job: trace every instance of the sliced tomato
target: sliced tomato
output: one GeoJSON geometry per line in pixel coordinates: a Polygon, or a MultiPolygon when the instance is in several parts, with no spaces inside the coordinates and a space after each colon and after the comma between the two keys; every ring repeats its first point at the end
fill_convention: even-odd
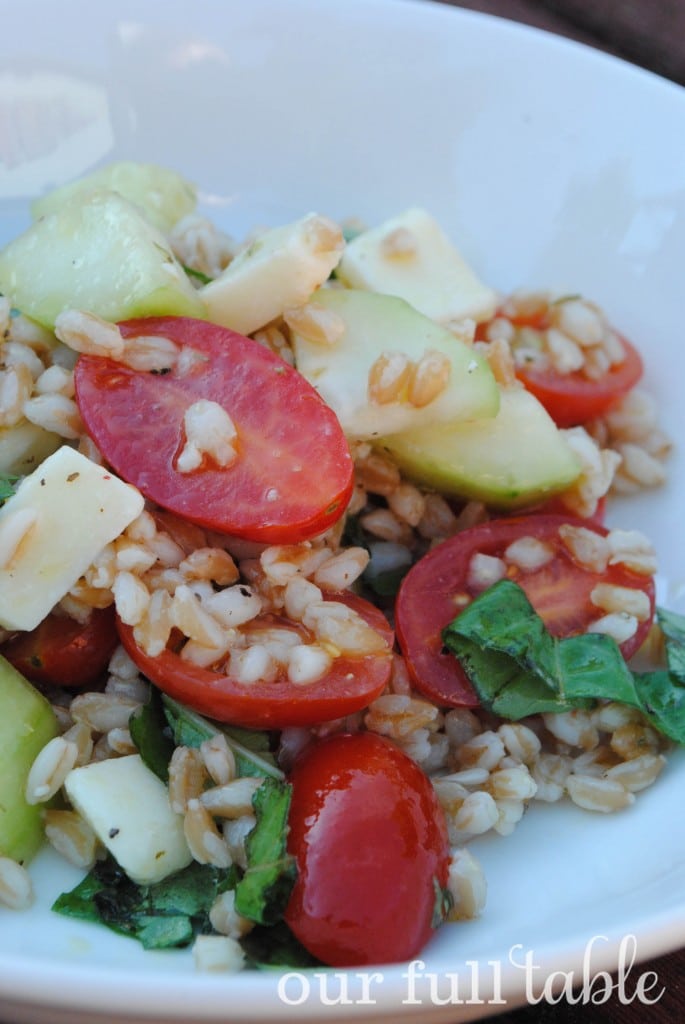
{"type": "Polygon", "coordinates": [[[288,845],[297,862],[297,877],[284,918],[305,948],[327,965],[345,967],[355,965],[409,960],[419,954],[444,917],[443,891],[447,883],[450,852],[445,816],[428,776],[405,754],[385,738],[371,733],[338,734],[306,749],[297,761],[289,780],[292,784],[288,845]]]}
{"type": "Polygon", "coordinates": [[[517,370],[517,375],[527,389],[543,404],[558,426],[565,428],[583,424],[592,419],[603,415],[639,381],[643,373],[643,364],[639,353],[627,339],[620,337],[626,355],[622,362],[613,366],[598,379],[589,379],[579,371],[563,374],[551,369],[538,370],[533,367],[522,367],[517,370]]]}
{"type": "Polygon", "coordinates": [[[321,533],[338,520],[347,505],[353,485],[353,462],[338,420],[311,385],[287,363],[256,342],[221,327],[194,319],[167,317],[129,321],[119,325],[125,338],[160,336],[181,346],[187,358],[165,374],[139,371],[102,357],[81,355],[75,370],[76,397],[85,426],[112,468],[156,504],[206,528],[265,543],[294,543],[321,533]],[[216,403],[228,413],[237,431],[237,458],[224,469],[206,456],[198,469],[181,473],[176,462],[186,443],[184,417],[190,405],[203,399],[216,403]]]}
{"type": "MultiPolygon", "coordinates": [[[[203,668],[184,660],[169,646],[158,656],[149,656],[136,644],[132,628],[119,621],[118,628],[122,644],[141,672],[165,693],[211,719],[252,728],[278,729],[290,726],[308,726],[341,718],[365,707],[383,691],[390,674],[394,634],[384,615],[370,603],[356,595],[339,593],[327,595],[328,599],[346,603],[385,639],[387,650],[359,657],[343,656],[336,658],[330,670],[321,679],[309,684],[293,684],[283,674],[273,682],[239,683],[221,671],[203,668]]],[[[285,620],[276,623],[281,626],[289,624],[285,620]]]]}
{"type": "Polygon", "coordinates": [[[497,519],[465,530],[435,547],[413,566],[403,580],[396,600],[395,621],[398,641],[417,689],[444,706],[478,706],[478,698],[456,658],[443,648],[441,634],[443,629],[478,592],[469,582],[471,559],[478,553],[503,558],[509,545],[516,540],[529,537],[545,542],[553,550],[553,557],[538,570],[523,571],[510,564],[507,575],[520,585],[552,634],[562,637],[584,632],[589,624],[602,616],[602,612],[589,598],[598,582],[640,590],[650,598],[650,619],[639,623],[636,633],[620,647],[624,657],[630,658],[646,638],[654,612],[655,593],[653,578],[635,573],[621,565],[611,565],[603,572],[593,572],[576,562],[560,539],[559,527],[569,522],[604,536],[609,532],[598,523],[556,515],[531,515],[526,517],[497,519]]]}
{"type": "Polygon", "coordinates": [[[94,609],[84,624],[62,615],[50,614],[33,630],[17,634],[3,645],[0,653],[25,677],[35,683],[68,688],[78,688],[95,683],[103,675],[118,641],[114,610],[114,606],[104,609],[94,609]]]}
{"type": "MultiPolygon", "coordinates": [[[[523,384],[542,404],[559,427],[566,428],[583,424],[604,414],[638,383],[643,374],[643,361],[638,351],[624,336],[619,334],[619,339],[624,351],[623,361],[610,367],[608,371],[596,380],[588,378],[580,370],[565,374],[550,368],[542,370],[531,366],[517,367],[516,374],[523,384]]],[[[516,327],[529,327],[542,332],[550,326],[549,307],[540,312],[530,315],[511,316],[501,310],[495,315],[507,319],[516,327]]],[[[486,339],[487,324],[479,326],[477,333],[479,339],[486,339]]]]}

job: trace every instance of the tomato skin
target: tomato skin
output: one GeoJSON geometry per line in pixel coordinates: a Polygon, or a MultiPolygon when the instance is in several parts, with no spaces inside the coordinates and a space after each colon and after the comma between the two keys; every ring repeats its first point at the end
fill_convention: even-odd
{"type": "Polygon", "coordinates": [[[118,643],[114,606],[104,609],[94,609],[86,623],[82,624],[65,616],[50,614],[34,630],[17,634],[2,646],[1,653],[21,674],[34,683],[67,688],[78,688],[95,683],[101,678],[118,643]]]}
{"type": "Polygon", "coordinates": [[[77,402],[86,428],[113,469],[155,503],[202,527],[263,543],[295,543],[322,533],[340,518],[350,498],[353,484],[353,460],[338,420],[311,385],[288,364],[256,342],[224,328],[191,318],[163,317],[127,321],[119,325],[123,337],[161,336],[196,354],[195,361],[160,374],[138,371],[103,357],[81,355],[74,372],[77,402]],[[204,398],[227,410],[237,430],[237,458],[224,469],[206,458],[196,471],[182,473],[176,468],[178,455],[185,445],[184,414],[190,405],[204,398]]]}
{"type": "MultiPolygon", "coordinates": [[[[608,412],[642,377],[644,368],[641,356],[629,340],[617,332],[617,336],[624,350],[625,357],[622,362],[613,366],[597,380],[587,378],[580,370],[565,374],[550,368],[537,370],[532,366],[516,367],[516,375],[524,385],[541,403],[560,428],[567,428],[581,425],[608,412]]],[[[511,315],[503,310],[497,312],[496,317],[506,319],[516,327],[529,327],[538,331],[544,331],[552,325],[549,309],[529,315],[511,315]]],[[[476,337],[480,340],[487,340],[487,323],[478,326],[476,337]]]]}
{"type": "Polygon", "coordinates": [[[385,638],[388,653],[336,659],[330,671],[318,681],[305,685],[296,685],[283,678],[270,682],[246,684],[237,683],[225,674],[189,664],[169,647],[153,658],[137,647],[132,628],[119,621],[117,625],[122,644],[141,672],[166,694],[212,719],[250,728],[279,729],[289,726],[309,726],[343,717],[365,707],[383,691],[390,676],[394,635],[384,615],[370,603],[355,595],[338,593],[327,595],[329,599],[348,604],[385,638]]]}
{"type": "Polygon", "coordinates": [[[619,336],[625,352],[625,358],[621,363],[611,368],[597,380],[590,380],[579,372],[563,374],[548,369],[543,371],[532,368],[518,368],[516,374],[523,384],[543,405],[559,427],[566,428],[584,424],[590,420],[603,415],[637,384],[643,374],[643,362],[638,352],[626,338],[619,336]]]}
{"type": "Polygon", "coordinates": [[[508,575],[523,587],[531,603],[553,635],[566,636],[584,632],[587,626],[603,614],[589,599],[595,584],[602,582],[640,589],[649,596],[651,614],[649,620],[639,623],[635,635],[619,647],[628,660],[643,643],[650,628],[655,606],[655,591],[653,578],[637,574],[620,565],[609,566],[603,573],[595,573],[581,567],[574,561],[558,537],[559,527],[566,522],[606,536],[609,531],[598,523],[566,516],[536,514],[492,520],[461,532],[434,548],[412,567],[400,586],[395,607],[395,620],[398,641],[417,689],[441,705],[475,707],[479,704],[477,695],[455,657],[443,648],[441,632],[464,606],[454,602],[457,595],[470,599],[476,595],[467,582],[470,560],[476,552],[501,557],[510,543],[522,537],[533,537],[549,543],[555,550],[554,558],[540,569],[527,573],[510,571],[508,575]]]}
{"type": "Polygon", "coordinates": [[[371,733],[333,735],[305,751],[296,762],[290,777],[293,786],[288,847],[297,859],[298,875],[285,915],[286,922],[308,951],[329,966],[341,967],[408,960],[419,954],[435,930],[435,906],[448,880],[449,846],[445,817],[428,778],[412,760],[386,739],[371,733]]]}

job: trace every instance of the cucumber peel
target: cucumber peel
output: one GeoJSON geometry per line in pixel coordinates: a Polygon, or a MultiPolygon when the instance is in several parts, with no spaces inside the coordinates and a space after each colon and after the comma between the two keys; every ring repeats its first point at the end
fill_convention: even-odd
{"type": "Polygon", "coordinates": [[[58,732],[57,720],[49,702],[0,655],[0,854],[23,863],[31,859],[43,842],[42,806],[28,804],[25,797],[26,782],[33,762],[40,751],[58,732]]]}

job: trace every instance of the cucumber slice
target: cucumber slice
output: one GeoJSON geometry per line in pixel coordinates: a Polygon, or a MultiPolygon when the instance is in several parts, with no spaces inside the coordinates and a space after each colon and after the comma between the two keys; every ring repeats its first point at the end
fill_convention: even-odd
{"type": "Polygon", "coordinates": [[[442,326],[420,313],[403,299],[362,290],[323,288],[312,294],[311,303],[334,313],[344,329],[337,341],[328,344],[308,338],[294,330],[291,336],[297,369],[309,380],[338,417],[348,437],[367,439],[421,428],[431,424],[495,416],[499,402],[499,391],[487,361],[442,326]],[[393,351],[401,353],[417,363],[429,349],[447,355],[451,365],[450,379],[444,391],[425,406],[418,408],[404,400],[381,404],[369,401],[368,384],[370,368],[382,354],[393,351]]]}
{"type": "Polygon", "coordinates": [[[84,196],[91,191],[103,189],[114,192],[138,206],[148,221],[164,232],[170,231],[179,219],[192,212],[196,204],[196,190],[190,183],[174,171],[157,165],[124,161],[107,165],[86,176],[64,185],[35,200],[30,207],[34,220],[54,212],[75,196],[84,196]]]}
{"type": "Polygon", "coordinates": [[[114,192],[97,191],[78,195],[38,221],[0,252],[0,289],[23,313],[51,329],[58,314],[66,308],[82,309],[113,321],[142,316],[165,315],[203,316],[204,306],[180,265],[175,259],[163,234],[147,222],[135,206],[114,192]]]}
{"type": "Polygon", "coordinates": [[[451,495],[479,500],[501,509],[525,507],[566,489],[579,476],[580,464],[551,418],[534,396],[522,389],[502,390],[500,409],[496,418],[469,423],[453,424],[447,427],[429,427],[410,433],[385,438],[383,444],[391,453],[405,473],[417,481],[451,495]]]}
{"type": "Polygon", "coordinates": [[[0,656],[0,782],[0,854],[22,862],[28,861],[37,851],[43,841],[42,808],[37,805],[29,805],[25,799],[25,787],[31,765],[44,745],[58,733],[56,718],[48,701],[4,659],[0,656]]]}

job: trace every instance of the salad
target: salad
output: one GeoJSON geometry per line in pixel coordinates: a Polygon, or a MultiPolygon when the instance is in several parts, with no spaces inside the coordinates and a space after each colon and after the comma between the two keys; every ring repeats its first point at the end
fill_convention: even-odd
{"type": "Polygon", "coordinates": [[[604,526],[607,500],[665,482],[669,443],[641,381],[640,352],[584,296],[523,293],[502,297],[476,276],[430,213],[413,208],[378,226],[342,225],[314,212],[237,244],[196,212],[195,189],[175,172],[149,165],[117,163],[35,201],[33,225],[0,253],[2,364],[0,372],[0,689],[3,770],[0,774],[0,903],[18,910],[32,902],[30,859],[44,841],[84,870],[83,882],[55,900],[54,911],[101,923],[156,949],[192,946],[201,970],[322,964],[342,967],[416,957],[438,927],[486,913],[486,881],[470,841],[484,833],[511,834],[532,802],[568,799],[594,813],[619,812],[659,777],[670,746],[685,741],[685,620],[655,604],[653,545],[638,529],[604,526]]]}

